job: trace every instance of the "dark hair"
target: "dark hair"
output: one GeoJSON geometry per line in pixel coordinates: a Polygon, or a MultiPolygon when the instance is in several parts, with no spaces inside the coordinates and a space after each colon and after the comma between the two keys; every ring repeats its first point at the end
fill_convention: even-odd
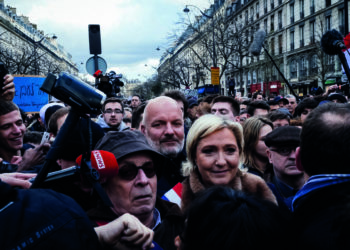
{"type": "Polygon", "coordinates": [[[183,92],[182,92],[178,90],[171,90],[162,93],[162,96],[166,96],[171,98],[175,100],[176,101],[181,101],[183,103],[184,107],[184,116],[186,117],[187,115],[188,101],[186,97],[183,92]]]}
{"type": "Polygon", "coordinates": [[[260,95],[264,98],[265,98],[265,94],[264,96],[261,92],[255,92],[252,96],[253,101],[256,100],[258,95],[260,95]]]}
{"type": "Polygon", "coordinates": [[[0,100],[0,116],[7,114],[13,111],[19,110],[18,106],[13,102],[11,101],[5,101],[1,99],[0,100]]]}
{"type": "Polygon", "coordinates": [[[137,97],[138,97],[141,102],[141,98],[140,95],[136,94],[133,94],[132,97],[136,96],[137,97]]]}
{"type": "Polygon", "coordinates": [[[317,101],[313,98],[307,97],[309,98],[305,98],[296,106],[295,111],[296,116],[301,116],[301,115],[306,108],[309,109],[315,109],[318,105],[318,101],[317,101]]]}
{"type": "Polygon", "coordinates": [[[131,119],[127,117],[126,117],[122,119],[124,123],[131,123],[131,119]]]}
{"type": "Polygon", "coordinates": [[[276,111],[273,111],[268,114],[268,118],[273,122],[277,120],[288,120],[288,124],[290,121],[290,116],[285,113],[278,110],[274,110],[276,111]]]}
{"type": "Polygon", "coordinates": [[[144,112],[146,105],[147,104],[141,104],[132,112],[131,125],[132,128],[138,129],[142,121],[143,116],[142,116],[144,112]]]}
{"type": "Polygon", "coordinates": [[[214,105],[212,104],[220,102],[229,103],[231,105],[232,113],[236,116],[238,116],[240,112],[240,105],[233,97],[227,96],[223,96],[221,95],[216,97],[212,100],[211,105],[214,105]]]}
{"type": "Polygon", "coordinates": [[[184,250],[193,249],[206,249],[210,250],[217,249],[225,250],[238,249],[278,249],[285,244],[287,237],[291,237],[292,230],[291,229],[290,216],[280,209],[276,205],[269,201],[260,199],[232,189],[227,187],[215,186],[198,193],[198,194],[186,212],[186,222],[184,231],[181,238],[181,245],[180,249],[184,250]]]}
{"type": "Polygon", "coordinates": [[[247,109],[248,113],[250,116],[254,116],[254,113],[256,109],[263,109],[268,111],[270,110],[270,106],[264,101],[253,101],[249,103],[247,109]]]}
{"type": "Polygon", "coordinates": [[[43,134],[41,132],[35,131],[26,131],[24,134],[23,143],[28,144],[40,144],[43,134]]]}
{"type": "Polygon", "coordinates": [[[48,122],[48,132],[50,132],[55,136],[57,136],[58,128],[57,124],[57,120],[64,116],[64,115],[68,115],[70,108],[66,107],[58,109],[56,112],[53,113],[48,122]]]}
{"type": "Polygon", "coordinates": [[[310,176],[320,174],[350,174],[348,156],[350,152],[350,104],[331,103],[327,103],[314,109],[308,116],[304,122],[302,127],[300,149],[301,163],[306,173],[310,176]]]}
{"type": "Polygon", "coordinates": [[[124,108],[123,101],[121,99],[114,97],[109,97],[111,98],[107,98],[104,103],[101,110],[102,110],[103,113],[105,110],[105,108],[106,104],[111,103],[116,103],[116,102],[120,103],[122,109],[123,115],[124,113],[124,108]]]}
{"type": "Polygon", "coordinates": [[[200,102],[205,102],[210,104],[215,97],[216,99],[216,97],[220,95],[218,94],[212,94],[207,96],[206,96],[202,98],[200,102]]]}

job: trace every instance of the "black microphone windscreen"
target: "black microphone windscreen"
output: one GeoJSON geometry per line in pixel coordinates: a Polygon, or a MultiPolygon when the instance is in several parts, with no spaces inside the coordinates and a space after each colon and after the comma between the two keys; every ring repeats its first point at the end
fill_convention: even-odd
{"type": "Polygon", "coordinates": [[[322,36],[321,41],[321,47],[324,52],[329,55],[335,55],[339,53],[340,52],[340,48],[334,44],[338,41],[343,41],[343,37],[337,30],[333,29],[328,31],[322,36]]]}
{"type": "Polygon", "coordinates": [[[259,56],[266,36],[266,31],[261,29],[256,32],[254,36],[254,39],[249,49],[250,52],[255,56],[259,56]]]}

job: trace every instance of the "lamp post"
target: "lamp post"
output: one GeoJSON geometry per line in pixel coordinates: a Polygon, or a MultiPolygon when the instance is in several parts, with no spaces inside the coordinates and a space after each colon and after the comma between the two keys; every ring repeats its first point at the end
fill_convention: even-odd
{"type": "Polygon", "coordinates": [[[212,19],[212,33],[213,51],[213,67],[217,67],[216,54],[215,37],[215,29],[214,14],[211,16],[206,14],[198,7],[194,5],[186,5],[186,6],[183,11],[183,12],[188,13],[190,12],[190,9],[187,7],[193,7],[199,10],[201,14],[205,17],[209,19],[212,19]]]}
{"type": "MultiPolygon", "coordinates": [[[[34,49],[35,62],[34,60],[35,68],[35,75],[39,75],[40,72],[38,62],[38,56],[37,49],[39,44],[41,44],[41,43],[44,39],[48,38],[48,35],[45,36],[38,41],[33,41],[34,49]]],[[[51,39],[57,39],[57,36],[54,34],[53,33],[51,39]]]]}

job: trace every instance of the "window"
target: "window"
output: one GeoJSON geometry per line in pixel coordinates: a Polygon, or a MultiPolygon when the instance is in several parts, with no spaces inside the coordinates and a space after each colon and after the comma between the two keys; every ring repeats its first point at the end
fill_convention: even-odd
{"type": "Polygon", "coordinates": [[[310,44],[314,44],[315,42],[315,21],[311,22],[310,23],[310,44]]]}
{"type": "Polygon", "coordinates": [[[331,20],[331,15],[327,16],[326,17],[326,30],[331,30],[332,25],[331,20]]]}
{"type": "Polygon", "coordinates": [[[331,5],[331,0],[326,0],[326,7],[332,6],[331,5]]]}
{"type": "Polygon", "coordinates": [[[291,78],[296,78],[297,76],[297,65],[295,60],[293,60],[292,62],[291,60],[290,69],[290,74],[291,78]]]}
{"type": "Polygon", "coordinates": [[[300,43],[300,47],[303,47],[304,45],[304,25],[300,25],[302,26],[299,26],[299,31],[300,43]]]}
{"type": "Polygon", "coordinates": [[[312,56],[310,62],[310,73],[311,75],[315,75],[318,74],[318,58],[316,54],[312,56]]]}
{"type": "Polygon", "coordinates": [[[282,29],[282,25],[283,27],[282,22],[282,11],[279,11],[278,14],[278,29],[282,29]]]}
{"type": "Polygon", "coordinates": [[[302,57],[300,60],[300,77],[306,77],[307,74],[306,73],[307,66],[306,68],[306,62],[305,57],[302,57]]]}
{"type": "Polygon", "coordinates": [[[274,55],[275,55],[275,38],[272,38],[271,41],[271,45],[270,50],[271,48],[271,54],[274,55]]]}
{"type": "Polygon", "coordinates": [[[260,13],[259,6],[259,2],[257,2],[256,5],[256,17],[258,20],[259,16],[259,11],[260,13]]]}
{"type": "Polygon", "coordinates": [[[303,19],[304,17],[304,0],[299,0],[299,3],[300,7],[299,5],[300,9],[300,19],[303,19]]]}
{"type": "Polygon", "coordinates": [[[264,29],[266,33],[267,31],[267,19],[265,19],[264,22],[264,29]]]}
{"type": "Polygon", "coordinates": [[[274,0],[271,0],[271,10],[274,9],[274,0]]]}
{"type": "Polygon", "coordinates": [[[254,9],[255,8],[251,7],[250,12],[250,21],[251,23],[254,19],[254,9]]]}
{"type": "Polygon", "coordinates": [[[290,49],[293,50],[294,50],[294,31],[291,31],[290,34],[290,49]]]}
{"type": "Polygon", "coordinates": [[[268,13],[267,12],[267,0],[264,0],[264,14],[268,13]]]}
{"type": "Polygon", "coordinates": [[[313,14],[315,13],[315,0],[311,0],[310,5],[310,13],[313,14]]]}
{"type": "Polygon", "coordinates": [[[339,32],[343,34],[344,36],[345,34],[345,28],[344,23],[345,25],[345,20],[344,16],[345,16],[344,12],[345,12],[344,8],[342,8],[338,10],[338,14],[339,20],[338,18],[339,22],[338,20],[339,24],[339,32]]]}
{"type": "Polygon", "coordinates": [[[249,24],[248,23],[248,9],[245,13],[245,25],[249,24]]]}
{"type": "Polygon", "coordinates": [[[279,54],[282,54],[283,52],[283,37],[284,36],[280,35],[278,37],[278,44],[279,50],[279,54]]]}
{"type": "Polygon", "coordinates": [[[292,4],[290,4],[290,21],[292,25],[294,22],[294,3],[292,4]]]}
{"type": "Polygon", "coordinates": [[[270,25],[270,29],[272,33],[274,30],[274,15],[271,15],[271,19],[270,22],[271,20],[270,25]]]}

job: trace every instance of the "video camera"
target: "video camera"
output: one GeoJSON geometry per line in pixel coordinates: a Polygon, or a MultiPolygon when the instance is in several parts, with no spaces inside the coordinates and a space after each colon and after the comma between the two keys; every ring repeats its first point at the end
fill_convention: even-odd
{"type": "Polygon", "coordinates": [[[107,97],[115,97],[117,93],[121,92],[120,91],[120,87],[124,87],[124,83],[120,80],[122,78],[122,74],[116,74],[116,72],[112,71],[108,72],[104,76],[101,70],[97,70],[93,75],[95,78],[99,80],[100,81],[96,84],[96,88],[101,91],[107,95],[107,97]]]}
{"type": "Polygon", "coordinates": [[[82,81],[74,76],[64,72],[60,73],[58,79],[54,74],[49,73],[44,82],[40,88],[43,91],[51,95],[84,113],[94,114],[99,112],[107,96],[100,90],[94,88],[88,84],[82,81]]]}

